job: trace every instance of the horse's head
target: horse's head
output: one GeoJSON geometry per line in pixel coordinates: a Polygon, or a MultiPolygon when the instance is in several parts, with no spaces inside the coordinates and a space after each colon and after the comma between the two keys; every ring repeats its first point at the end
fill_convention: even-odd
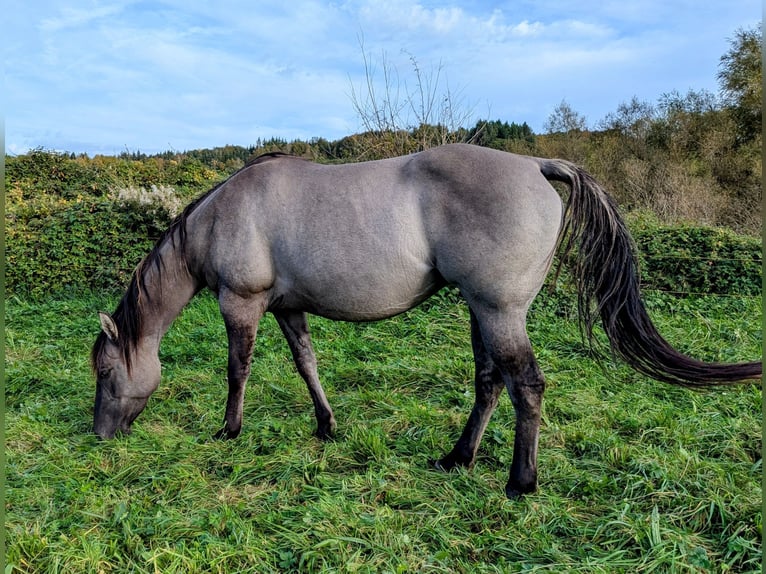
{"type": "Polygon", "coordinates": [[[146,406],[149,397],[159,385],[161,374],[161,368],[156,352],[142,352],[142,341],[130,341],[122,340],[116,323],[112,317],[105,313],[100,313],[102,332],[94,345],[92,361],[97,384],[94,413],[94,431],[101,439],[114,438],[117,430],[129,435],[133,422],[146,406]]]}

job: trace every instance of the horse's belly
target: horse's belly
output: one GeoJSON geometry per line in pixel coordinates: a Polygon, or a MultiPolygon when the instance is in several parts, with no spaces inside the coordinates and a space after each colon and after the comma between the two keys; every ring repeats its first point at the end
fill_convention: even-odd
{"type": "Polygon", "coordinates": [[[301,310],[335,320],[366,321],[387,318],[409,310],[429,297],[445,285],[445,281],[435,269],[411,269],[407,272],[378,269],[366,273],[361,271],[339,275],[328,273],[318,274],[311,278],[289,277],[278,277],[270,294],[271,309],[290,309],[301,310]]]}

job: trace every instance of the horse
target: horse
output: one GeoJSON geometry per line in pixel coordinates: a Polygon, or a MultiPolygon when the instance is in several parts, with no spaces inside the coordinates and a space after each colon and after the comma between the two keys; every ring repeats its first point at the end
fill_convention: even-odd
{"type": "Polygon", "coordinates": [[[319,379],[306,313],[343,321],[372,321],[391,317],[413,308],[447,285],[456,286],[469,307],[471,340],[475,363],[475,401],[462,433],[451,451],[433,464],[441,470],[473,466],[483,433],[505,387],[516,414],[513,456],[505,493],[512,500],[537,489],[537,448],[545,381],[526,333],[526,314],[559,252],[574,260],[572,272],[578,287],[579,321],[589,339],[599,318],[614,353],[639,372],[670,384],[699,388],[736,383],[762,376],[761,363],[708,363],[680,354],[658,333],[641,301],[637,266],[632,239],[610,196],[586,171],[568,161],[519,155],[466,144],[451,144],[392,159],[329,166],[279,153],[262,155],[188,205],[136,267],[126,291],[113,314],[99,312],[101,327],[90,356],[97,384],[93,432],[104,440],[128,432],[160,381],[159,343],[183,307],[205,287],[216,295],[228,338],[228,393],[223,426],[215,438],[237,438],[242,428],[244,394],[259,321],[267,311],[274,315],[313,400],[319,438],[333,437],[336,421],[319,379]],[[551,183],[562,182],[570,189],[565,202],[551,183]]]}

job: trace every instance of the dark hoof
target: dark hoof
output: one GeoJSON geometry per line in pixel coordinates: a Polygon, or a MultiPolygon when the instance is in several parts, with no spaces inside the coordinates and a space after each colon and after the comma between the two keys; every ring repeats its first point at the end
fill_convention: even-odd
{"type": "Polygon", "coordinates": [[[230,430],[226,424],[222,429],[213,435],[213,440],[228,440],[236,438],[240,433],[241,428],[236,430],[237,431],[230,430]]]}
{"type": "Polygon", "coordinates": [[[443,458],[438,460],[432,461],[432,465],[433,465],[435,469],[441,472],[449,472],[459,467],[470,468],[470,463],[464,463],[453,458],[449,456],[443,458]]]}
{"type": "Polygon", "coordinates": [[[315,432],[315,436],[320,440],[324,442],[329,442],[334,440],[335,436],[335,431],[334,427],[331,429],[320,429],[318,428],[315,432]]]}
{"type": "Polygon", "coordinates": [[[529,486],[525,486],[513,485],[510,483],[508,483],[505,488],[505,492],[508,499],[513,500],[519,500],[526,494],[533,493],[536,489],[536,483],[529,486]]]}
{"type": "Polygon", "coordinates": [[[335,423],[335,419],[334,418],[324,423],[318,423],[316,432],[314,434],[319,440],[328,441],[332,441],[335,437],[335,430],[337,426],[335,423]]]}

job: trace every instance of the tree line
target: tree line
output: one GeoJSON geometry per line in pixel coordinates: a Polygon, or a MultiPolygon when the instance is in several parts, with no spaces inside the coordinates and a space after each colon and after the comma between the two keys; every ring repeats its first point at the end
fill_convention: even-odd
{"type": "MultiPolygon", "coordinates": [[[[759,237],[761,228],[761,29],[738,31],[720,62],[720,94],[692,90],[665,94],[654,103],[635,99],[621,104],[592,127],[564,100],[551,114],[542,133],[535,133],[527,123],[480,119],[467,128],[444,123],[425,123],[376,129],[375,122],[368,122],[370,130],[332,141],[322,138],[288,141],[280,138],[260,139],[248,146],[230,145],[208,149],[152,154],[126,150],[117,156],[79,155],[37,149],[18,156],[6,156],[5,176],[6,204],[7,278],[9,288],[39,293],[70,283],[98,286],[124,284],[133,266],[150,247],[182,206],[236,171],[259,154],[281,151],[325,163],[360,161],[410,153],[444,143],[459,141],[524,154],[568,159],[585,167],[616,199],[623,212],[652,225],[723,226],[741,234],[759,237]]],[[[443,110],[438,114],[415,115],[440,121],[463,116],[455,111],[443,110]]],[[[704,245],[719,240],[706,232],[704,245]]],[[[742,273],[733,268],[726,272],[732,277],[742,273]]],[[[688,237],[702,237],[696,230],[688,237]]]]}

